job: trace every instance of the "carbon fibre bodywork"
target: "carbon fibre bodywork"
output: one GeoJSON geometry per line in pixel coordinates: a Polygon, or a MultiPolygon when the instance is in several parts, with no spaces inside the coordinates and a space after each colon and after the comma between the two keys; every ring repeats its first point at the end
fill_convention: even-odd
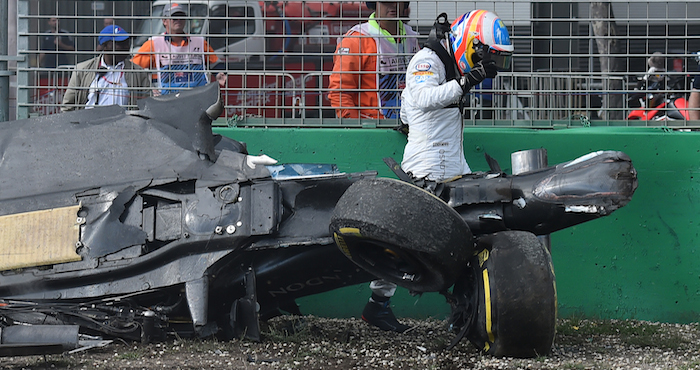
{"type": "MultiPolygon", "coordinates": [[[[130,339],[155,340],[174,330],[181,335],[254,336],[258,316],[264,319],[285,312],[300,313],[294,299],[372,280],[378,271],[360,268],[337,249],[329,226],[338,202],[352,185],[370,184],[377,172],[347,174],[326,168],[311,175],[271,176],[269,157],[249,155],[243,143],[212,134],[211,121],[222,109],[217,85],[210,85],[174,95],[144,99],[136,112],[113,106],[5,123],[0,128],[0,228],[4,230],[0,242],[0,326],[17,324],[76,324],[87,330],[130,339]]],[[[522,230],[537,234],[545,234],[606,215],[630,201],[638,181],[630,159],[621,152],[597,152],[577,160],[515,176],[498,172],[470,174],[459,180],[443,184],[435,194],[460,215],[474,246],[480,236],[506,230],[522,230]]]]}
{"type": "MultiPolygon", "coordinates": [[[[16,227],[20,237],[46,232],[46,219],[40,212],[78,206],[71,219],[62,221],[69,227],[77,226],[73,261],[32,259],[4,266],[0,274],[0,298],[29,302],[94,302],[135,301],[128,305],[170,306],[183,297],[181,304],[165,311],[190,317],[195,329],[207,326],[210,310],[219,318],[222,310],[244,294],[243,277],[251,269],[260,277],[258,297],[262,315],[274,315],[279,306],[292,310],[295,298],[369,280],[370,276],[339,254],[328,232],[328,220],[336,202],[350,184],[360,178],[374,177],[374,172],[347,175],[334,173],[274,180],[265,166],[252,164],[243,144],[212,134],[207,110],[217,105],[218,87],[211,85],[194,91],[145,100],[138,111],[131,112],[112,106],[6,123],[0,127],[2,158],[0,165],[0,219],[4,227],[16,227]],[[320,267],[308,270],[309,264],[320,267]],[[35,135],[39,126],[43,134],[35,135]]],[[[56,245],[35,245],[28,241],[4,242],[2,249],[7,261],[11,255],[23,255],[28,249],[39,247],[46,256],[56,245]]],[[[66,241],[47,239],[43,244],[66,241]]]]}

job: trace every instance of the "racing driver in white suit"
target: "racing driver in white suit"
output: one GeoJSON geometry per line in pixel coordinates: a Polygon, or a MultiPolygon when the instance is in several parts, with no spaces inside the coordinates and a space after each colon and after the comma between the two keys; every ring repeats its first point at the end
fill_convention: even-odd
{"type": "Polygon", "coordinates": [[[411,59],[406,72],[406,86],[401,95],[401,120],[409,126],[408,141],[405,147],[401,168],[415,179],[426,179],[438,182],[445,182],[471,172],[464,155],[463,136],[462,100],[469,90],[487,78],[494,78],[499,70],[509,70],[513,49],[508,32],[500,18],[490,11],[474,10],[459,17],[449,26],[445,12],[439,16],[425,46],[411,59]]]}

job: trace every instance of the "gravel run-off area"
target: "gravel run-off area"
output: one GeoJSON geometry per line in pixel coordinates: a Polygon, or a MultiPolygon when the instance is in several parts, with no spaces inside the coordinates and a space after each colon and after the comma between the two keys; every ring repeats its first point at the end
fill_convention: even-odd
{"type": "Polygon", "coordinates": [[[172,338],[164,342],[146,344],[115,341],[107,346],[71,354],[0,358],[0,369],[310,369],[700,369],[700,329],[698,323],[685,325],[635,321],[558,319],[556,341],[550,354],[531,359],[497,358],[482,354],[466,339],[450,350],[444,349],[455,335],[448,331],[445,321],[402,319],[413,328],[402,334],[383,332],[370,326],[358,319],[331,319],[308,316],[302,317],[283,316],[272,320],[262,327],[263,337],[260,343],[243,340],[222,341],[213,339],[203,340],[172,338]]]}

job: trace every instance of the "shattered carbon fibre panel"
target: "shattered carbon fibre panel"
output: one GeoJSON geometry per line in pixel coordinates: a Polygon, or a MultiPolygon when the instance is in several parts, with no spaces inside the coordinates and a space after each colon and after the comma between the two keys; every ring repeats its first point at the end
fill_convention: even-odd
{"type": "Polygon", "coordinates": [[[0,271],[53,264],[80,261],[81,257],[76,251],[76,245],[79,240],[79,224],[77,215],[80,205],[67,207],[0,216],[0,267],[0,271]]]}
{"type": "Polygon", "coordinates": [[[108,106],[29,119],[6,122],[0,125],[0,200],[0,215],[76,205],[76,195],[96,188],[119,193],[130,187],[138,191],[141,187],[198,179],[218,183],[235,182],[269,177],[269,172],[262,165],[254,169],[244,164],[245,154],[230,152],[231,148],[215,148],[217,139],[211,134],[211,123],[204,111],[219,95],[217,86],[208,86],[172,96],[145,99],[141,103],[141,111],[127,111],[118,106],[108,106]]]}

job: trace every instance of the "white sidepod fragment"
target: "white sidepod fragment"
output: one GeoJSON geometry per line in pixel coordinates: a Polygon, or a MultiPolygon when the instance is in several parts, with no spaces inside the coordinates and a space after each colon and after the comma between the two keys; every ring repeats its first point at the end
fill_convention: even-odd
{"type": "Polygon", "coordinates": [[[577,206],[566,206],[565,209],[566,212],[577,213],[598,213],[598,207],[595,205],[581,205],[577,206]]]}
{"type": "Polygon", "coordinates": [[[255,169],[256,165],[272,165],[277,163],[277,160],[274,159],[264,154],[256,156],[252,156],[250,155],[246,156],[246,163],[250,168],[255,169]]]}

